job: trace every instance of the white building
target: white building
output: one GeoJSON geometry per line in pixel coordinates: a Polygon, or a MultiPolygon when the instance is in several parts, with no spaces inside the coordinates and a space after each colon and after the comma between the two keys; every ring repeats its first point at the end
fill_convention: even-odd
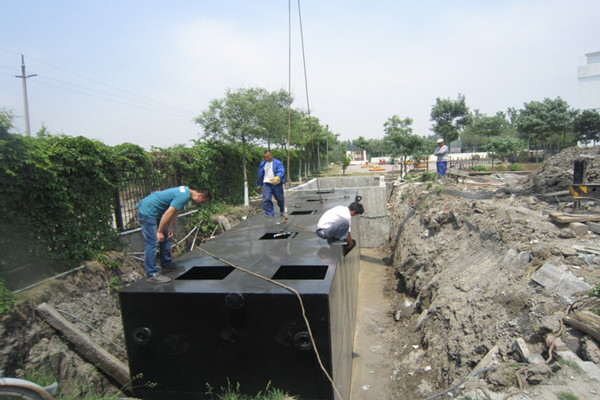
{"type": "Polygon", "coordinates": [[[579,110],[593,110],[600,111],[600,51],[586,54],[588,64],[578,67],[579,110]]]}

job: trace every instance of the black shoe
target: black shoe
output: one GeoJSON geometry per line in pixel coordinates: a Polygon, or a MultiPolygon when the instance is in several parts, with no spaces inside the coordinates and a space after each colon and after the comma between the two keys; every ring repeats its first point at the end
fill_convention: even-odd
{"type": "Polygon", "coordinates": [[[182,269],[185,267],[181,266],[180,266],[174,262],[172,262],[167,266],[163,266],[162,269],[164,271],[169,271],[182,269]]]}

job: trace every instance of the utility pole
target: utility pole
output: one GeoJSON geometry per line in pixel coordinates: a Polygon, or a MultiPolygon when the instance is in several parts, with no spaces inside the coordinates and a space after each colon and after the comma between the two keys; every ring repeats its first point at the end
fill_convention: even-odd
{"type": "Polygon", "coordinates": [[[23,95],[24,101],[24,112],[26,128],[26,132],[27,136],[31,136],[30,127],[29,116],[28,105],[27,92],[26,79],[32,77],[36,76],[38,74],[26,75],[25,68],[24,57],[22,54],[22,66],[21,64],[22,75],[16,77],[22,79],[23,95]]]}

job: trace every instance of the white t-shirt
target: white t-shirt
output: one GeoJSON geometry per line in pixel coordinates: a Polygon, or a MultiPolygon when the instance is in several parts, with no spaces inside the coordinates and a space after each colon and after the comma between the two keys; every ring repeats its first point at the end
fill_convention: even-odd
{"type": "Polygon", "coordinates": [[[266,162],[264,166],[264,176],[263,183],[272,183],[272,181],[275,176],[273,172],[273,163],[272,161],[270,162],[266,162]]]}
{"type": "Polygon", "coordinates": [[[346,206],[337,206],[330,209],[324,213],[321,217],[318,222],[317,229],[327,229],[340,219],[344,219],[348,220],[349,228],[348,232],[351,232],[351,216],[349,208],[346,206]]]}

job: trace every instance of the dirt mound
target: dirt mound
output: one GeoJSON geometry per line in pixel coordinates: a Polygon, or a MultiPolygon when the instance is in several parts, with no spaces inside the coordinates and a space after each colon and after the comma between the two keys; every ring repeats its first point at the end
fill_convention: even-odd
{"type": "Polygon", "coordinates": [[[573,183],[573,170],[576,159],[585,159],[587,162],[587,183],[600,183],[600,147],[581,148],[575,147],[566,149],[545,161],[541,169],[523,181],[523,187],[532,193],[539,194],[551,193],[560,191],[567,190],[569,185],[573,183]]]}
{"type": "Polygon", "coordinates": [[[83,266],[60,278],[49,280],[26,292],[16,295],[21,299],[12,313],[0,316],[0,370],[4,370],[5,376],[37,380],[52,377],[59,382],[59,393],[63,393],[69,398],[84,398],[86,394],[93,393],[109,396],[119,392],[119,385],[79,355],[68,342],[63,341],[49,325],[40,318],[35,309],[38,304],[45,302],[54,308],[80,331],[85,333],[97,344],[125,363],[126,355],[117,292],[118,288],[126,285],[142,277],[143,270],[139,261],[118,253],[113,253],[106,256],[101,264],[96,261],[87,263],[83,266]]]}
{"type": "MultiPolygon", "coordinates": [[[[574,250],[579,244],[600,250],[600,237],[590,232],[583,235],[565,234],[566,227],[552,222],[547,214],[557,208],[532,194],[565,189],[573,170],[572,161],[581,155],[581,149],[566,151],[551,159],[533,176],[522,178],[492,176],[457,184],[447,178],[442,187],[421,183],[396,186],[391,194],[389,204],[393,222],[389,262],[395,270],[398,294],[390,293],[395,302],[392,312],[402,329],[388,340],[395,342],[393,379],[397,393],[409,394],[405,398],[425,398],[455,385],[470,376],[485,356],[494,357],[498,363],[488,365],[491,369],[469,380],[469,385],[477,385],[489,391],[500,391],[516,386],[516,373],[525,361],[515,347],[517,339],[523,339],[531,351],[543,360],[548,358],[548,334],[559,335],[572,351],[587,360],[594,358],[582,348],[595,341],[574,328],[561,325],[568,305],[585,298],[585,291],[567,298],[533,280],[532,275],[543,266],[556,266],[559,270],[593,286],[600,281],[600,255],[574,250]]],[[[520,373],[531,394],[537,390],[537,396],[524,398],[546,398],[541,383],[549,384],[558,379],[559,369],[566,370],[565,364],[554,362],[520,373]]],[[[562,388],[581,398],[590,398],[590,393],[600,394],[598,383],[581,376],[587,386],[562,388]]],[[[599,158],[589,160],[588,177],[596,180],[600,171],[599,158]]],[[[588,204],[589,211],[600,212],[597,204],[588,204]]]]}
{"type": "MultiPolygon", "coordinates": [[[[514,349],[518,339],[522,339],[531,353],[545,359],[549,357],[549,335],[555,333],[573,354],[588,362],[600,364],[600,350],[595,339],[562,322],[569,306],[574,311],[598,307],[581,291],[566,296],[532,278],[537,271],[549,266],[591,287],[600,281],[600,254],[577,249],[600,249],[600,237],[593,233],[576,233],[566,226],[552,222],[548,213],[559,210],[572,212],[572,203],[558,203],[543,194],[566,190],[572,181],[573,162],[580,156],[588,156],[588,182],[600,183],[599,149],[568,149],[547,161],[538,172],[526,177],[510,174],[495,174],[485,177],[472,177],[459,184],[448,178],[442,185],[427,183],[404,183],[393,187],[388,199],[392,223],[389,245],[382,249],[389,266],[381,289],[390,307],[384,329],[374,328],[377,339],[386,342],[385,360],[377,372],[387,384],[390,399],[426,399],[449,389],[455,396],[477,387],[486,390],[491,398],[517,387],[517,375],[525,385],[525,391],[510,399],[556,399],[559,392],[568,392],[583,400],[600,396],[600,384],[570,361],[554,357],[550,362],[516,373],[527,364],[520,352],[514,349]]],[[[126,359],[117,292],[118,288],[142,278],[143,270],[139,260],[114,252],[100,262],[88,263],[70,274],[32,289],[11,314],[0,316],[0,367],[7,376],[24,377],[32,373],[52,375],[59,381],[61,390],[72,398],[83,398],[86,393],[109,395],[117,393],[120,386],[85,360],[36,314],[35,307],[42,302],[50,304],[75,326],[120,360],[126,359]]],[[[600,213],[600,202],[584,202],[586,213],[600,213]]]]}

